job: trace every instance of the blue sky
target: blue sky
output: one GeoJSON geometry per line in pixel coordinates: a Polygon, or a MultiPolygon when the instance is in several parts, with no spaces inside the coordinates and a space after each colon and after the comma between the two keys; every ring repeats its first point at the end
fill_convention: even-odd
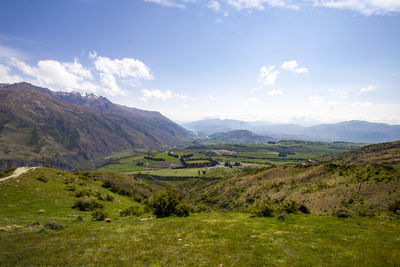
{"type": "Polygon", "coordinates": [[[334,122],[356,119],[400,124],[400,0],[222,0],[218,1],[198,0],[80,0],[58,1],[3,0],[0,4],[2,15],[0,19],[0,82],[7,83],[25,81],[54,90],[92,92],[124,105],[159,111],[175,121],[191,121],[207,118],[227,118],[253,121],[260,120],[272,122],[312,124],[318,122],[334,122]]]}

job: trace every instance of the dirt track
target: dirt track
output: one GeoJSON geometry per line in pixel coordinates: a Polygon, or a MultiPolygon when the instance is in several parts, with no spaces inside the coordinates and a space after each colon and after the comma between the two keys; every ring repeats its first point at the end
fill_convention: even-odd
{"type": "Polygon", "coordinates": [[[0,177],[0,182],[13,178],[16,178],[25,173],[36,168],[37,167],[18,167],[14,172],[14,173],[7,177],[1,178],[0,177]]]}

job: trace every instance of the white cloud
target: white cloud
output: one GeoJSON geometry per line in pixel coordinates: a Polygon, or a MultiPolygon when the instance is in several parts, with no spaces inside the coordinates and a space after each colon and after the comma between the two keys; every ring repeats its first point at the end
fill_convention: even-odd
{"type": "Polygon", "coordinates": [[[274,84],[279,73],[278,71],[274,71],[275,67],[276,66],[271,66],[267,68],[266,66],[262,66],[260,69],[260,75],[258,81],[264,84],[265,85],[269,86],[274,84]]]}
{"type": "Polygon", "coordinates": [[[267,95],[272,96],[282,95],[284,93],[280,90],[276,89],[271,89],[273,90],[269,90],[267,93],[267,95]]]}
{"type": "Polygon", "coordinates": [[[192,2],[194,1],[192,0],[143,0],[146,2],[150,2],[155,3],[160,5],[169,7],[184,8],[186,7],[185,3],[192,2]]]}
{"type": "Polygon", "coordinates": [[[101,79],[102,84],[107,93],[111,95],[116,95],[120,94],[124,95],[125,93],[117,84],[116,76],[121,78],[130,79],[131,81],[130,85],[135,84],[139,85],[138,80],[149,80],[154,79],[150,72],[150,70],[145,64],[138,60],[131,58],[116,59],[112,59],[105,57],[97,56],[94,62],[95,69],[99,71],[99,75],[101,79]]]}
{"type": "Polygon", "coordinates": [[[74,62],[60,62],[53,60],[42,60],[38,61],[37,66],[31,66],[15,58],[8,59],[8,64],[18,69],[24,74],[33,77],[37,85],[69,91],[80,90],[92,92],[96,92],[96,85],[88,81],[93,78],[90,70],[86,69],[75,58],[74,62]]]}
{"type": "Polygon", "coordinates": [[[16,75],[12,75],[8,72],[10,72],[10,67],[0,64],[0,83],[14,83],[23,81],[24,80],[20,77],[16,75]]]}
{"type": "Polygon", "coordinates": [[[323,98],[318,96],[310,96],[309,99],[310,104],[315,105],[319,105],[323,102],[323,98]]]}
{"type": "Polygon", "coordinates": [[[97,55],[98,55],[96,51],[91,51],[93,52],[89,52],[89,58],[93,59],[97,57],[97,55]]]}
{"type": "Polygon", "coordinates": [[[293,71],[298,65],[299,64],[295,61],[297,60],[292,60],[290,61],[284,61],[282,65],[280,66],[282,69],[289,70],[293,71]]]}
{"type": "Polygon", "coordinates": [[[151,90],[149,89],[141,89],[142,97],[139,99],[146,102],[148,99],[153,98],[160,100],[165,101],[169,99],[175,98],[180,99],[185,99],[188,97],[187,96],[180,94],[171,92],[170,90],[162,91],[158,89],[151,90]]]}
{"type": "Polygon", "coordinates": [[[214,101],[215,99],[216,98],[212,95],[209,95],[208,98],[210,101],[214,101]]]}
{"type": "Polygon", "coordinates": [[[255,97],[250,97],[252,98],[248,98],[247,101],[248,104],[259,104],[263,102],[259,99],[255,97]]]}
{"type": "Polygon", "coordinates": [[[299,7],[300,6],[289,3],[289,1],[279,0],[226,0],[227,3],[235,8],[239,10],[245,9],[249,9],[264,10],[266,6],[275,7],[287,8],[294,9],[298,9],[299,7]]]}
{"type": "Polygon", "coordinates": [[[400,12],[400,0],[314,0],[314,6],[322,6],[331,8],[344,9],[352,10],[360,13],[364,15],[383,15],[391,13],[396,13],[400,12]]]}
{"type": "Polygon", "coordinates": [[[360,91],[360,93],[369,92],[376,90],[376,87],[371,85],[368,86],[364,88],[361,88],[360,91]]]}
{"type": "Polygon", "coordinates": [[[308,69],[303,67],[303,68],[295,68],[299,65],[298,64],[296,60],[293,60],[289,61],[284,61],[280,67],[285,70],[291,71],[299,74],[302,73],[307,73],[308,71],[308,69]]]}
{"type": "Polygon", "coordinates": [[[9,83],[13,82],[26,81],[30,82],[36,85],[46,87],[52,90],[92,92],[99,92],[114,96],[127,94],[117,83],[122,82],[127,86],[139,86],[141,80],[151,80],[153,77],[148,67],[140,61],[132,58],[114,59],[98,56],[96,52],[90,52],[89,56],[93,61],[94,68],[83,66],[76,57],[75,59],[71,62],[62,62],[55,60],[39,60],[35,66],[27,63],[19,57],[22,53],[7,47],[0,46],[0,82],[9,83]]]}
{"type": "Polygon", "coordinates": [[[307,73],[308,71],[308,69],[304,67],[303,68],[299,68],[294,70],[295,72],[299,74],[303,73],[307,73]]]}
{"type": "Polygon", "coordinates": [[[210,1],[208,4],[208,8],[213,9],[215,11],[219,11],[220,9],[220,3],[217,1],[210,1]]]}

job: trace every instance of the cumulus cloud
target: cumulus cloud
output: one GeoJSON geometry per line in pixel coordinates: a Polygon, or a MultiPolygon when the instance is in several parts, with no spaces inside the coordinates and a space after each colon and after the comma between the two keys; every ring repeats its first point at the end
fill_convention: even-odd
{"type": "Polygon", "coordinates": [[[98,56],[96,52],[90,52],[88,57],[92,59],[93,66],[83,66],[76,57],[72,62],[63,62],[55,60],[40,60],[35,64],[28,63],[21,59],[21,53],[10,48],[0,46],[0,82],[7,83],[26,81],[54,90],[71,91],[98,92],[110,95],[124,95],[127,93],[117,84],[121,82],[128,86],[138,86],[142,80],[149,80],[153,79],[150,69],[142,62],[133,58],[111,59],[106,57],[98,56]]]}
{"type": "Polygon", "coordinates": [[[299,65],[298,64],[296,60],[293,60],[289,61],[284,61],[280,67],[285,70],[291,71],[299,74],[308,72],[308,69],[303,67],[304,68],[295,68],[299,65]]]}
{"type": "Polygon", "coordinates": [[[282,95],[284,93],[280,90],[276,89],[271,89],[273,90],[269,90],[267,93],[267,95],[272,96],[282,95]]]}
{"type": "Polygon", "coordinates": [[[76,58],[73,62],[61,62],[54,60],[39,60],[36,66],[32,66],[22,61],[15,58],[10,58],[8,61],[9,65],[14,67],[19,70],[24,74],[33,78],[36,84],[43,86],[60,90],[64,90],[68,91],[79,90],[94,92],[96,91],[96,85],[90,82],[93,78],[90,71],[82,66],[76,58]]]}
{"type": "Polygon", "coordinates": [[[152,89],[154,90],[148,89],[141,89],[142,97],[139,99],[145,102],[149,99],[153,98],[164,101],[174,98],[179,99],[185,99],[188,97],[187,96],[180,94],[171,92],[170,90],[162,91],[158,89],[152,89]]]}
{"type": "Polygon", "coordinates": [[[383,15],[391,13],[396,13],[400,12],[400,1],[396,0],[314,0],[314,6],[322,6],[332,8],[352,10],[360,13],[364,15],[383,15]]]}
{"type": "Polygon", "coordinates": [[[208,98],[210,101],[214,101],[215,99],[216,98],[212,95],[209,95],[208,98]]]}
{"type": "Polygon", "coordinates": [[[369,92],[376,90],[376,87],[371,85],[368,86],[360,89],[360,93],[369,92]]]}
{"type": "Polygon", "coordinates": [[[260,69],[260,75],[258,81],[262,83],[267,86],[273,85],[275,82],[279,73],[277,70],[273,70],[275,69],[275,66],[271,66],[267,68],[266,66],[262,66],[260,69]]]}
{"type": "Polygon", "coordinates": [[[151,75],[150,70],[145,64],[138,60],[131,58],[115,59],[111,59],[107,57],[96,56],[94,63],[95,68],[99,71],[99,75],[103,86],[107,93],[111,95],[126,94],[118,85],[116,80],[116,76],[122,78],[130,79],[131,80],[130,84],[138,85],[138,80],[152,80],[153,76],[151,75]]]}

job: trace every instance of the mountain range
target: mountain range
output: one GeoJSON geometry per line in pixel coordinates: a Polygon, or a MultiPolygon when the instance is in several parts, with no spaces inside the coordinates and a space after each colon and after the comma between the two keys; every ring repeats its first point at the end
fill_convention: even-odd
{"type": "Polygon", "coordinates": [[[34,86],[28,83],[18,83],[14,84],[0,84],[0,167],[4,168],[21,165],[32,164],[48,164],[64,168],[73,168],[89,164],[95,164],[96,160],[100,160],[113,152],[128,149],[146,149],[161,148],[178,144],[191,137],[191,133],[162,115],[158,112],[148,111],[123,106],[115,104],[103,97],[90,94],[59,92],[54,92],[44,88],[34,86]]]}
{"type": "Polygon", "coordinates": [[[208,136],[220,132],[228,132],[234,130],[247,130],[259,135],[265,135],[277,139],[296,139],[316,141],[344,141],[349,142],[372,143],[388,142],[393,141],[400,140],[400,125],[391,125],[387,124],[353,120],[354,121],[347,121],[334,124],[322,124],[306,127],[294,124],[278,124],[255,122],[249,122],[234,120],[208,119],[182,124],[183,127],[198,133],[199,136],[208,136]]]}

